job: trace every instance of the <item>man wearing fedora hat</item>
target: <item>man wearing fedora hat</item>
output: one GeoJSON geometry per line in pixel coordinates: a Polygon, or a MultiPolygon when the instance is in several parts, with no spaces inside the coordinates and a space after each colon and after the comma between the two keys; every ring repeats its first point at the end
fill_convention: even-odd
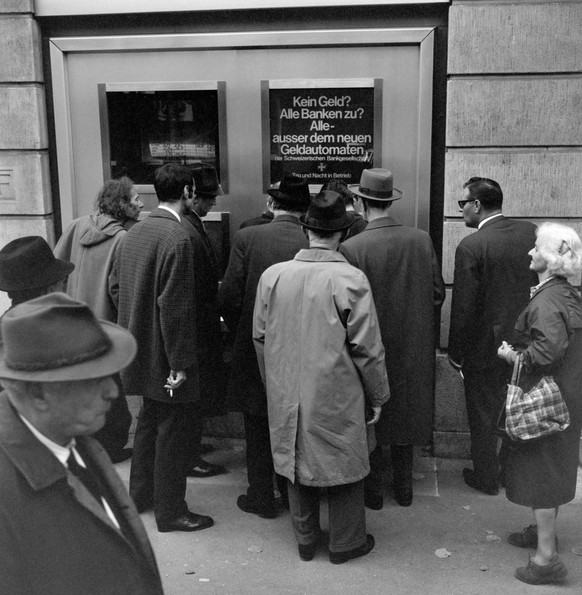
{"type": "Polygon", "coordinates": [[[129,332],[114,324],[98,320],[87,306],[61,293],[54,293],[15,306],[4,315],[0,323],[3,342],[0,348],[0,377],[4,391],[0,396],[0,575],[1,591],[13,595],[29,594],[60,595],[71,593],[154,595],[163,591],[153,552],[137,511],[125,488],[100,444],[89,436],[104,426],[107,411],[119,393],[112,376],[129,364],[136,354],[136,342],[129,332]]]}
{"type": "Polygon", "coordinates": [[[224,395],[223,384],[224,371],[222,363],[221,326],[217,300],[219,273],[218,261],[202,220],[210,211],[216,203],[216,196],[225,195],[218,181],[216,169],[212,165],[203,164],[192,170],[195,185],[194,198],[191,206],[186,210],[182,222],[190,236],[194,250],[195,307],[196,315],[196,334],[199,364],[200,411],[195,420],[195,455],[188,476],[207,478],[225,473],[224,466],[208,462],[201,457],[201,443],[205,418],[224,414],[224,395]]]}
{"type": "Polygon", "coordinates": [[[368,220],[368,225],[361,233],[343,243],[340,251],[350,263],[363,271],[369,279],[377,309],[382,339],[386,349],[386,364],[391,391],[391,399],[383,409],[382,415],[375,429],[378,445],[370,456],[371,473],[366,483],[366,505],[375,510],[383,507],[382,477],[382,446],[390,445],[393,473],[393,485],[395,500],[402,506],[410,506],[413,498],[412,476],[413,462],[413,445],[426,446],[431,443],[433,427],[435,359],[438,315],[445,296],[445,286],[430,236],[422,230],[405,226],[389,215],[389,207],[403,195],[393,185],[393,175],[387,168],[364,169],[359,184],[349,186],[368,220]]]}
{"type": "Polygon", "coordinates": [[[329,560],[336,565],[369,553],[374,546],[374,538],[366,533],[364,498],[364,479],[369,471],[366,413],[370,426],[378,420],[382,405],[389,395],[383,348],[370,286],[364,274],[347,262],[337,249],[355,217],[346,212],[344,199],[335,191],[322,191],[312,200],[308,213],[300,219],[309,236],[309,249],[303,249],[290,261],[271,266],[260,278],[254,310],[253,338],[261,372],[266,388],[272,452],[276,472],[287,478],[291,517],[301,559],[310,560],[314,557],[321,535],[319,519],[319,488],[327,488],[329,516],[329,560]]]}
{"type": "Polygon", "coordinates": [[[56,258],[46,240],[39,236],[24,236],[8,243],[0,251],[0,290],[7,292],[13,306],[54,291],[62,291],[64,281],[76,266],[70,262],[56,258]]]}
{"type": "MultiPolygon", "coordinates": [[[[299,250],[306,247],[308,243],[299,223],[299,217],[307,210],[310,200],[309,188],[306,180],[292,174],[286,174],[277,189],[267,191],[273,200],[274,220],[267,225],[252,226],[241,229],[235,235],[227,269],[219,291],[219,306],[227,326],[235,336],[227,396],[230,409],[244,414],[246,445],[246,456],[249,487],[246,494],[238,497],[237,504],[241,510],[267,518],[277,517],[273,485],[273,464],[270,448],[266,396],[253,347],[252,334],[252,317],[257,285],[261,274],[272,264],[292,259],[299,250]]],[[[281,481],[279,487],[285,500],[285,482],[281,481]]]]}

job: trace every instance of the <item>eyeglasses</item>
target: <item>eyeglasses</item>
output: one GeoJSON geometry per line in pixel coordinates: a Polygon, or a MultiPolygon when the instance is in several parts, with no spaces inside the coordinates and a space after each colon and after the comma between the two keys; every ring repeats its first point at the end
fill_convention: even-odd
{"type": "Polygon", "coordinates": [[[476,199],[469,199],[465,200],[459,200],[458,203],[459,206],[461,210],[462,210],[467,203],[471,202],[475,202],[476,199]]]}

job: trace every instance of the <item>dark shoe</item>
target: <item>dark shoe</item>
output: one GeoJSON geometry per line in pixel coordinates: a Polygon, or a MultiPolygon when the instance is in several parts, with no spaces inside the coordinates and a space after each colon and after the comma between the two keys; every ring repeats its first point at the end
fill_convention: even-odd
{"type": "MultiPolygon", "coordinates": [[[[537,549],[538,543],[537,525],[529,525],[520,532],[510,533],[507,537],[508,543],[516,547],[524,548],[537,549]]],[[[556,551],[558,551],[558,539],[556,535],[556,551]]]]}
{"type": "Polygon", "coordinates": [[[317,543],[308,545],[298,544],[298,550],[301,560],[306,561],[310,561],[314,558],[317,546],[317,543]]]}
{"type": "Polygon", "coordinates": [[[413,494],[412,481],[405,481],[401,483],[395,483],[393,487],[395,500],[399,505],[403,507],[407,507],[411,506],[413,499],[413,494]]]}
{"type": "Polygon", "coordinates": [[[526,567],[518,567],[515,572],[515,577],[521,581],[526,583],[535,585],[555,583],[560,581],[566,577],[569,572],[563,563],[556,553],[549,564],[541,566],[537,564],[531,559],[526,567]]]}
{"type": "Polygon", "coordinates": [[[538,540],[537,529],[537,525],[529,525],[520,532],[510,533],[507,538],[508,543],[516,547],[525,548],[537,549],[538,540]]]}
{"type": "Polygon", "coordinates": [[[262,504],[258,504],[250,500],[247,495],[240,495],[237,500],[237,506],[245,512],[259,515],[262,518],[273,519],[277,517],[277,510],[274,503],[262,504]]]}
{"type": "Polygon", "coordinates": [[[370,534],[366,534],[366,542],[361,546],[345,552],[329,552],[329,559],[331,563],[336,564],[344,563],[351,559],[361,557],[366,555],[374,548],[375,542],[374,537],[370,534]]]}
{"type": "Polygon", "coordinates": [[[134,449],[128,448],[123,449],[115,452],[110,455],[111,462],[115,464],[120,463],[129,459],[132,455],[134,449]]]}
{"type": "Polygon", "coordinates": [[[171,522],[158,522],[157,527],[159,532],[185,531],[189,532],[202,530],[213,526],[214,522],[211,517],[200,515],[189,511],[171,522]]]}
{"type": "Polygon", "coordinates": [[[196,465],[193,466],[188,473],[188,477],[207,478],[223,474],[227,471],[224,466],[210,463],[201,459],[199,459],[196,465]]]}
{"type": "Polygon", "coordinates": [[[381,493],[369,491],[365,491],[364,498],[365,506],[370,509],[375,510],[379,510],[383,508],[383,494],[381,493]]]}
{"type": "Polygon", "coordinates": [[[213,444],[207,443],[201,443],[200,446],[199,451],[201,455],[208,454],[216,450],[216,448],[213,444]]]}
{"type": "Polygon", "coordinates": [[[499,489],[497,485],[487,485],[479,482],[475,475],[475,471],[469,468],[464,468],[462,473],[465,483],[470,487],[474,489],[482,492],[488,495],[496,495],[499,493],[499,489]]]}

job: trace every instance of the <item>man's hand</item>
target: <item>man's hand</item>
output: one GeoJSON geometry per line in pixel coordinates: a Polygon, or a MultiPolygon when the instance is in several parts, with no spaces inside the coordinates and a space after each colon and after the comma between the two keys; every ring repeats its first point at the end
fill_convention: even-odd
{"type": "Polygon", "coordinates": [[[368,425],[373,425],[377,423],[380,417],[381,412],[383,407],[379,406],[377,407],[370,407],[370,409],[372,413],[372,417],[365,423],[368,425]]]}
{"type": "Polygon", "coordinates": [[[165,386],[164,387],[169,393],[170,397],[173,397],[173,391],[175,390],[184,383],[187,377],[185,371],[181,370],[177,371],[171,370],[165,386]]]}

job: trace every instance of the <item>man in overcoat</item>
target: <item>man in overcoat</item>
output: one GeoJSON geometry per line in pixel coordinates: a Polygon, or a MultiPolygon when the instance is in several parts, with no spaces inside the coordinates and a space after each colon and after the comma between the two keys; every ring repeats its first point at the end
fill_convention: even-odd
{"type": "Polygon", "coordinates": [[[497,357],[497,350],[503,339],[510,342],[517,317],[529,301],[529,288],[537,283],[537,276],[529,269],[530,259],[528,253],[535,244],[536,226],[529,222],[508,219],[502,215],[503,193],[498,183],[488,178],[471,178],[464,186],[462,198],[459,203],[466,226],[478,229],[459,243],[455,255],[455,266],[448,351],[450,364],[464,375],[465,394],[471,439],[471,455],[474,469],[463,469],[464,480],[470,487],[491,495],[498,494],[500,461],[497,452],[496,423],[505,395],[505,363],[497,357]]]}
{"type": "Polygon", "coordinates": [[[401,506],[410,506],[413,496],[412,479],[413,445],[426,446],[432,442],[434,403],[434,381],[438,315],[445,296],[444,282],[431,239],[425,231],[403,225],[389,214],[390,206],[403,195],[393,186],[393,175],[388,169],[374,168],[362,171],[360,184],[349,186],[368,220],[368,225],[361,233],[343,243],[340,251],[350,263],[363,271],[369,279],[377,310],[382,337],[386,352],[386,364],[391,391],[391,399],[384,408],[380,420],[375,429],[378,445],[370,455],[371,473],[366,485],[366,503],[370,508],[378,509],[383,507],[382,478],[382,445],[390,445],[393,470],[393,487],[396,500],[401,506]]]}
{"type": "Polygon", "coordinates": [[[140,512],[153,507],[158,531],[195,531],[210,527],[214,522],[210,517],[190,512],[185,501],[187,472],[192,462],[196,446],[193,421],[198,413],[198,366],[194,298],[195,294],[193,249],[189,235],[180,221],[193,198],[192,174],[185,166],[166,164],[156,170],[154,185],[160,205],[145,220],[139,222],[130,229],[120,246],[112,279],[113,294],[118,294],[118,323],[132,332],[138,343],[138,356],[122,375],[123,386],[128,394],[143,395],[143,402],[136,430],[130,478],[130,493],[140,512]]]}
{"type": "MultiPolygon", "coordinates": [[[[257,514],[264,518],[273,518],[278,515],[274,500],[273,477],[273,464],[270,449],[266,396],[258,366],[252,338],[252,320],[257,284],[262,273],[272,264],[292,259],[300,249],[307,247],[308,243],[299,223],[299,216],[306,211],[310,200],[309,190],[307,181],[291,174],[283,177],[279,188],[268,191],[273,200],[274,220],[267,225],[256,225],[239,230],[235,235],[228,265],[219,292],[219,304],[222,315],[229,330],[235,334],[232,362],[228,390],[229,409],[243,412],[245,427],[247,468],[249,485],[246,495],[240,495],[236,503],[243,511],[257,514]]],[[[280,488],[285,492],[285,483],[281,482],[280,488]]]]}
{"type": "Polygon", "coordinates": [[[195,421],[197,451],[188,475],[203,478],[215,476],[225,472],[224,466],[208,462],[201,457],[201,443],[205,418],[224,414],[224,390],[226,384],[223,380],[225,371],[222,360],[222,348],[221,325],[217,299],[219,276],[218,262],[202,219],[207,215],[216,203],[216,197],[224,194],[218,180],[216,169],[212,165],[203,164],[192,171],[195,184],[195,192],[192,204],[186,211],[183,218],[183,223],[190,236],[194,250],[196,331],[199,368],[200,412],[195,421]]]}
{"type": "Polygon", "coordinates": [[[354,215],[346,212],[344,199],[335,191],[322,191],[313,200],[306,215],[300,220],[309,233],[309,249],[302,249],[293,260],[273,265],[262,274],[258,287],[254,315],[253,337],[260,369],[266,386],[271,444],[276,472],[287,478],[291,517],[301,559],[310,560],[314,557],[321,535],[319,519],[319,488],[327,488],[329,515],[329,560],[337,564],[368,554],[374,546],[374,537],[366,534],[363,478],[369,473],[366,414],[370,425],[378,420],[382,405],[389,395],[383,348],[371,290],[365,275],[346,261],[337,251],[339,243],[354,219],[354,215]]]}
{"type": "Polygon", "coordinates": [[[0,378],[4,391],[0,395],[0,592],[12,595],[62,595],[72,593],[143,595],[161,595],[162,587],[155,558],[137,510],[103,448],[90,436],[103,426],[108,409],[119,394],[113,377],[135,357],[136,342],[128,331],[108,322],[98,321],[87,306],[61,293],[52,293],[15,306],[2,317],[0,324],[3,341],[0,351],[0,378]]]}

